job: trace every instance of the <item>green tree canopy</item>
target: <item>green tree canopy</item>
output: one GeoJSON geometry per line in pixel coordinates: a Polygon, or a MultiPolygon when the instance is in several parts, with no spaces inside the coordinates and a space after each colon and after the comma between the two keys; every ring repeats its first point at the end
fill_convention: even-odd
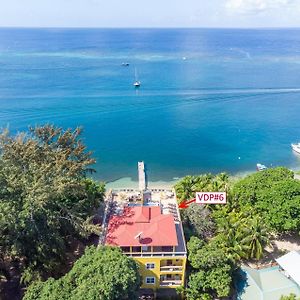
{"type": "Polygon", "coordinates": [[[24,300],[90,300],[99,299],[103,300],[124,299],[136,299],[136,293],[140,287],[141,279],[138,270],[138,265],[133,259],[124,255],[118,247],[101,247],[97,249],[94,247],[88,247],[83,255],[74,265],[70,272],[58,280],[49,279],[45,282],[37,282],[31,285],[24,296],[24,300]]]}
{"type": "Polygon", "coordinates": [[[234,262],[243,259],[259,259],[263,256],[264,248],[269,242],[269,238],[270,232],[263,219],[258,216],[252,208],[246,211],[236,209],[230,210],[224,206],[223,209],[213,212],[217,227],[217,234],[213,239],[226,253],[234,262]]]}
{"type": "Polygon", "coordinates": [[[258,193],[256,192],[263,190],[272,188],[274,184],[282,181],[288,179],[293,179],[294,177],[293,172],[283,167],[279,167],[275,168],[272,168],[265,170],[262,172],[258,172],[251,174],[240,180],[235,184],[234,189],[234,193],[240,201],[248,203],[250,200],[253,204],[257,201],[258,193]]]}
{"type": "Polygon", "coordinates": [[[280,167],[267,170],[250,175],[236,183],[233,189],[234,196],[236,205],[243,207],[248,207],[252,206],[263,218],[266,224],[274,231],[281,232],[296,231],[300,231],[300,181],[293,178],[293,172],[285,168],[280,167]]]}
{"type": "Polygon", "coordinates": [[[208,295],[222,297],[229,296],[231,288],[232,278],[232,273],[234,269],[234,266],[223,250],[216,243],[212,242],[206,243],[196,237],[192,237],[188,243],[188,248],[189,254],[188,258],[191,265],[194,269],[194,272],[189,276],[188,287],[186,290],[187,298],[192,300],[201,299],[210,299],[208,295]]]}
{"type": "Polygon", "coordinates": [[[19,258],[29,270],[36,271],[40,274],[57,269],[58,264],[65,259],[67,238],[85,236],[93,229],[90,218],[103,199],[104,187],[86,178],[86,174],[91,171],[90,167],[94,160],[80,139],[81,129],[65,130],[50,125],[31,128],[29,133],[20,133],[15,136],[10,135],[7,130],[0,134],[0,251],[3,257],[19,258]]]}

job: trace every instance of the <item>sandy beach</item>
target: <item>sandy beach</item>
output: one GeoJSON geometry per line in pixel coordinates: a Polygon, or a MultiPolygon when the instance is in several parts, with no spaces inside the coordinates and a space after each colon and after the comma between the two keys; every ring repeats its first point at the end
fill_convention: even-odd
{"type": "MultiPolygon", "coordinates": [[[[126,189],[124,188],[131,189],[138,189],[138,181],[134,181],[131,177],[125,177],[119,179],[115,181],[109,182],[105,185],[107,190],[112,189],[126,189]]],[[[148,181],[148,188],[151,189],[166,189],[168,190],[173,188],[173,187],[179,179],[178,180],[168,181],[148,181]]]]}

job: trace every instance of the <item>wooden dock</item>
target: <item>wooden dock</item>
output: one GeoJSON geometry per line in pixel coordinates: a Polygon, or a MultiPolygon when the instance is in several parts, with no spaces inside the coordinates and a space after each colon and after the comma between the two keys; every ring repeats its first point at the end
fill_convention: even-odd
{"type": "Polygon", "coordinates": [[[138,173],[139,189],[141,191],[143,191],[147,189],[147,185],[146,176],[145,165],[143,161],[139,161],[141,162],[138,162],[138,173]]]}

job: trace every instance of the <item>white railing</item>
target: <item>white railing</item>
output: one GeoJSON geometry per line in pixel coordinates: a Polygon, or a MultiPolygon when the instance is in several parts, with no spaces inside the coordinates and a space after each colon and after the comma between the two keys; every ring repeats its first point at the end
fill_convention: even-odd
{"type": "MultiPolygon", "coordinates": [[[[114,188],[113,191],[114,193],[123,192],[131,192],[136,193],[140,192],[140,190],[136,188],[114,188]]],[[[168,192],[172,193],[173,191],[172,189],[168,189],[160,188],[162,189],[156,188],[158,189],[152,188],[147,188],[148,191],[155,192],[168,192]]]]}
{"type": "Polygon", "coordinates": [[[172,272],[181,271],[183,270],[183,266],[161,266],[160,269],[161,272],[172,272]]]}
{"type": "Polygon", "coordinates": [[[171,257],[178,256],[186,256],[186,252],[123,252],[125,255],[135,257],[168,257],[173,256],[171,257]]]}
{"type": "Polygon", "coordinates": [[[182,280],[164,280],[160,281],[160,286],[178,286],[182,285],[182,280]]]}

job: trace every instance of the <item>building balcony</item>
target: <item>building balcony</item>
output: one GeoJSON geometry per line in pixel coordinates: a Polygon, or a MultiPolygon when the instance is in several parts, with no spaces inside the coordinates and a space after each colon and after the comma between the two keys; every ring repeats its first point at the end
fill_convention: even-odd
{"type": "Polygon", "coordinates": [[[167,266],[161,266],[160,269],[161,272],[182,272],[183,270],[183,266],[176,266],[171,265],[167,266]]]}
{"type": "Polygon", "coordinates": [[[170,259],[162,259],[160,263],[160,271],[163,272],[182,272],[185,264],[183,259],[177,258],[172,258],[170,259]]]}
{"type": "Polygon", "coordinates": [[[186,257],[186,253],[185,249],[179,249],[185,251],[178,251],[177,247],[173,246],[161,247],[154,247],[148,246],[150,247],[143,246],[145,247],[121,247],[123,253],[127,255],[127,256],[136,257],[176,257],[180,256],[182,257],[186,257]]]}
{"type": "Polygon", "coordinates": [[[124,252],[125,255],[133,257],[186,257],[186,252],[124,252]]]}
{"type": "Polygon", "coordinates": [[[160,275],[160,286],[165,286],[163,287],[172,286],[178,286],[182,285],[182,275],[166,274],[167,275],[163,274],[165,275],[160,275]]]}
{"type": "Polygon", "coordinates": [[[160,282],[160,286],[165,287],[175,286],[179,286],[182,285],[182,281],[180,280],[163,280],[161,281],[160,282]]]}

